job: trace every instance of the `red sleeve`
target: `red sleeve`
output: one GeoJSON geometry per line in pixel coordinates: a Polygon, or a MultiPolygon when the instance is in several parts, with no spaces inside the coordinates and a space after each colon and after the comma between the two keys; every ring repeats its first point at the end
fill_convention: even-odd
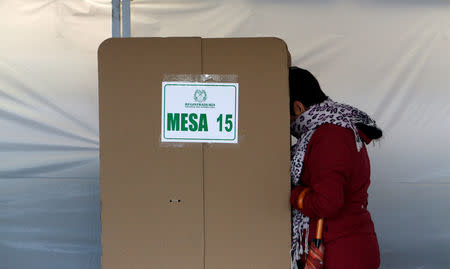
{"type": "Polygon", "coordinates": [[[335,125],[327,124],[318,128],[311,139],[309,147],[310,147],[305,164],[305,169],[308,169],[310,177],[310,183],[312,190],[308,192],[304,198],[302,213],[310,217],[317,218],[332,217],[338,214],[344,203],[344,184],[351,174],[352,152],[351,145],[356,148],[353,131],[335,125]]]}

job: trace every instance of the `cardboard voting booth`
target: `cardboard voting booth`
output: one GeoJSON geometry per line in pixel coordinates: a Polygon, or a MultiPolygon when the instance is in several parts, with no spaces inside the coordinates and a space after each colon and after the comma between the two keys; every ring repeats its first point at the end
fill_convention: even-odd
{"type": "Polygon", "coordinates": [[[290,237],[291,231],[289,197],[290,192],[289,159],[290,146],[288,76],[289,54],[285,42],[276,38],[241,38],[207,39],[195,38],[151,38],[109,39],[102,43],[98,51],[101,179],[102,269],[138,269],[142,268],[161,269],[253,269],[290,268],[290,237]]]}

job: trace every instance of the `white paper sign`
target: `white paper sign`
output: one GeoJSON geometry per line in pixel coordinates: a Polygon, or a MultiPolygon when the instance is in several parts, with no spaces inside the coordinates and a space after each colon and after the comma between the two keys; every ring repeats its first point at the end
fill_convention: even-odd
{"type": "Polygon", "coordinates": [[[162,82],[162,115],[161,142],[168,142],[228,143],[238,143],[238,83],[207,83],[185,82],[162,82]]]}

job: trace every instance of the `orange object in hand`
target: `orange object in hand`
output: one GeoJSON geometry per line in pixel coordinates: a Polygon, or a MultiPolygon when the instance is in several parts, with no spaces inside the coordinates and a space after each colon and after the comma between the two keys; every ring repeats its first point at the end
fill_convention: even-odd
{"type": "Polygon", "coordinates": [[[303,189],[300,193],[298,197],[297,204],[299,209],[303,209],[303,201],[306,194],[308,192],[312,189],[308,187],[308,188],[303,189]]]}
{"type": "Polygon", "coordinates": [[[316,236],[317,241],[318,240],[322,240],[323,238],[323,230],[324,220],[325,219],[321,218],[317,221],[316,236]]]}

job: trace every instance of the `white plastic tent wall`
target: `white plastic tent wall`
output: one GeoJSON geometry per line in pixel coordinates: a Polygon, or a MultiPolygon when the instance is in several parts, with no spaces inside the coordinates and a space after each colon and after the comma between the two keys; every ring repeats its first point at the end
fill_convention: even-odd
{"type": "MultiPolygon", "coordinates": [[[[450,188],[450,102],[450,4],[444,0],[347,0],[281,0],[275,1],[251,0],[194,1],[190,0],[166,1],[134,0],[131,4],[131,36],[191,36],[214,37],[277,36],[287,41],[294,64],[309,69],[316,75],[327,93],[336,100],[357,106],[374,116],[386,134],[382,141],[369,149],[372,162],[372,186],[370,190],[369,207],[375,222],[382,254],[382,268],[411,269],[442,269],[450,266],[450,219],[448,215],[450,188]]],[[[0,205],[0,269],[61,269],[100,268],[101,243],[99,200],[98,113],[96,50],[101,41],[111,36],[111,0],[18,0],[0,2],[2,13],[0,52],[0,205]]]]}

